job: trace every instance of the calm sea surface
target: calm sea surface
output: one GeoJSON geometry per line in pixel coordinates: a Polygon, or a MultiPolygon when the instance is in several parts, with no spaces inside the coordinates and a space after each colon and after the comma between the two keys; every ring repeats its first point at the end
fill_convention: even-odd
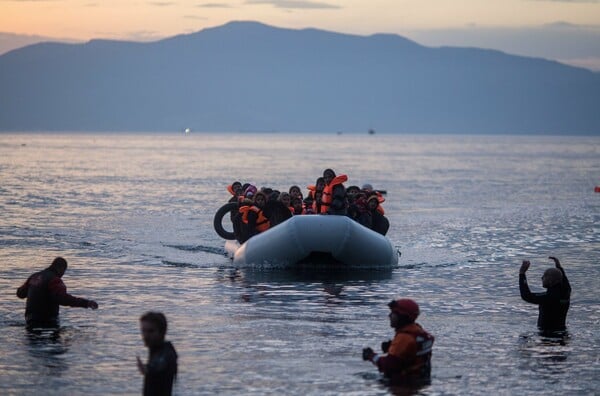
{"type": "Polygon", "coordinates": [[[400,391],[383,383],[374,366],[361,360],[362,347],[375,347],[392,335],[386,304],[393,297],[412,297],[420,303],[422,314],[418,321],[435,336],[432,383],[418,392],[428,395],[475,394],[598,394],[600,385],[600,194],[593,187],[600,184],[600,137],[432,136],[265,134],[192,134],[188,135],[34,134],[0,134],[0,394],[108,395],[141,393],[142,378],[136,371],[135,356],[147,356],[139,335],[138,317],[147,310],[163,310],[169,319],[168,337],[179,352],[179,375],[175,389],[178,395],[348,394],[381,395],[400,391]],[[388,236],[402,253],[398,269],[351,273],[303,272],[234,268],[223,250],[224,243],[212,229],[213,214],[229,197],[225,187],[234,180],[285,189],[294,184],[307,187],[328,167],[349,175],[348,185],[369,183],[388,192],[384,206],[392,224],[388,236]],[[96,311],[63,307],[59,334],[30,335],[24,328],[24,301],[15,297],[15,290],[32,272],[42,269],[59,254],[71,264],[64,280],[73,295],[96,299],[101,307],[96,311]],[[537,307],[519,300],[518,271],[522,258],[534,261],[529,273],[531,289],[541,291],[540,275],[549,264],[548,255],[560,257],[574,289],[568,320],[568,337],[560,340],[539,336],[536,327],[537,307]]]}

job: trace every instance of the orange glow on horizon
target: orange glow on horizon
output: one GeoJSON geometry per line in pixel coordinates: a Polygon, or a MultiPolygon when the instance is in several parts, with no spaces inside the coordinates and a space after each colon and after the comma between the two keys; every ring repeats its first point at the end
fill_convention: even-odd
{"type": "Polygon", "coordinates": [[[312,27],[346,33],[371,34],[381,32],[400,33],[410,30],[457,28],[472,25],[484,27],[510,27],[537,26],[559,21],[588,26],[600,26],[600,3],[588,2],[547,2],[541,1],[507,0],[500,2],[483,2],[479,0],[424,0],[419,2],[406,0],[373,0],[367,3],[363,0],[312,0],[303,4],[320,5],[324,8],[299,7],[286,9],[269,4],[250,4],[241,0],[221,0],[217,2],[159,0],[142,2],[109,0],[101,2],[65,0],[49,1],[0,1],[0,28],[2,32],[84,40],[101,37],[119,39],[149,40],[197,31],[207,27],[220,25],[233,20],[253,20],[277,26],[292,28],[312,27]],[[201,6],[212,3],[211,7],[201,6]]]}

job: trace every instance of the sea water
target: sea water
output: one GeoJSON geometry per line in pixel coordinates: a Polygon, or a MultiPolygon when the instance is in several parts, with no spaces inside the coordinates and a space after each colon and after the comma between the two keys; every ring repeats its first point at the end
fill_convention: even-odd
{"type": "Polygon", "coordinates": [[[83,134],[22,134],[0,134],[0,394],[44,394],[79,395],[140,394],[142,383],[134,358],[148,354],[139,336],[139,316],[150,309],[165,312],[169,322],[168,337],[179,352],[179,373],[174,391],[183,395],[345,394],[374,395],[398,392],[383,381],[374,366],[361,360],[362,347],[378,347],[392,336],[386,303],[394,297],[411,297],[421,305],[420,323],[435,336],[431,384],[417,391],[421,394],[596,394],[600,388],[600,265],[600,195],[593,190],[600,182],[600,137],[437,136],[322,134],[83,134]],[[388,238],[402,253],[397,269],[341,272],[235,268],[223,252],[224,241],[213,231],[213,214],[229,197],[225,186],[236,180],[284,190],[295,184],[305,190],[327,168],[349,175],[347,186],[368,183],[387,192],[384,208],[391,223],[388,238]],[[44,268],[59,254],[70,262],[64,280],[70,293],[98,301],[98,311],[62,307],[60,331],[31,334],[24,329],[24,301],[15,297],[15,289],[32,273],[44,268]],[[559,339],[540,336],[536,330],[537,307],[519,299],[518,270],[522,259],[532,259],[528,282],[534,291],[542,291],[540,277],[551,255],[560,257],[573,288],[567,336],[559,339]]]}

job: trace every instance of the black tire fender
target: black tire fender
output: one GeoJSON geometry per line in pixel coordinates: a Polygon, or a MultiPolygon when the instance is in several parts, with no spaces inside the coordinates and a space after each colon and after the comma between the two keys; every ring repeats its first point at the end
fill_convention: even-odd
{"type": "Polygon", "coordinates": [[[224,216],[232,211],[237,211],[239,207],[237,202],[229,202],[218,209],[214,216],[213,225],[216,232],[219,236],[227,240],[236,240],[235,234],[224,229],[222,222],[224,216]]]}

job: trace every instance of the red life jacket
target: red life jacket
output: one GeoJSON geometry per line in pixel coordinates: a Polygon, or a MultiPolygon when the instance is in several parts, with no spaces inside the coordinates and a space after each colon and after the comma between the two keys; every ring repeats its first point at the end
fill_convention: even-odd
{"type": "Polygon", "coordinates": [[[270,223],[268,219],[264,215],[263,211],[259,208],[253,205],[252,206],[246,205],[248,206],[243,206],[238,210],[242,215],[242,221],[246,224],[248,224],[248,212],[251,211],[255,212],[257,214],[256,229],[259,233],[265,231],[270,228],[270,223]]]}
{"type": "Polygon", "coordinates": [[[323,192],[321,200],[322,201],[320,209],[320,213],[327,213],[332,200],[332,190],[335,185],[342,184],[348,180],[347,175],[339,175],[333,178],[329,184],[325,186],[323,192]]]}

